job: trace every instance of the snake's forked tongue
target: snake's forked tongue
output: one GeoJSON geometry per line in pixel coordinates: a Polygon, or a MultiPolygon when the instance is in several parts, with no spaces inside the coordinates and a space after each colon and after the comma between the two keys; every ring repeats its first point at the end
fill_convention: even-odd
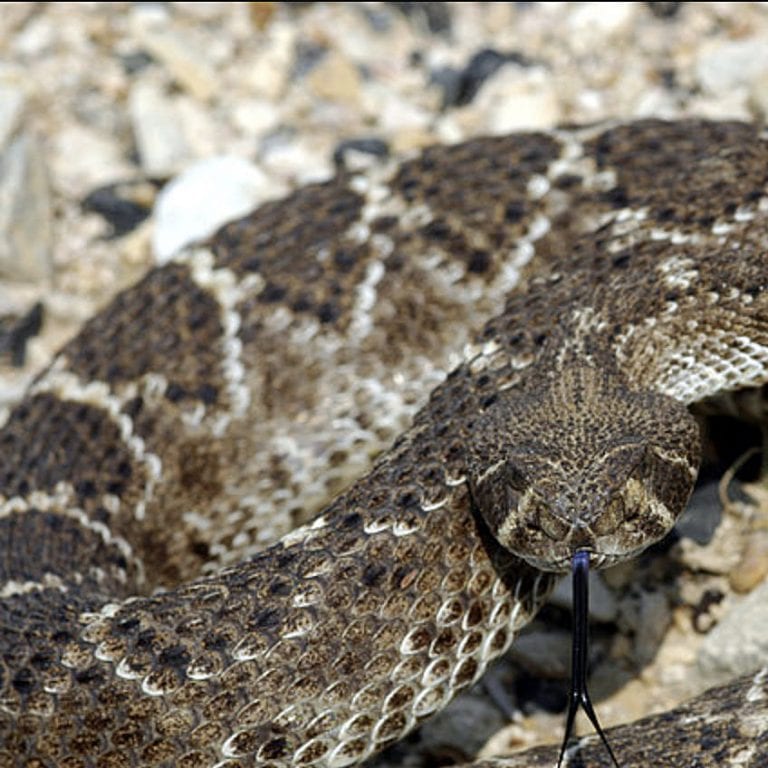
{"type": "Polygon", "coordinates": [[[589,554],[585,551],[578,551],[573,555],[572,568],[573,617],[571,683],[565,733],[558,762],[558,768],[560,768],[572,731],[576,713],[581,706],[595,729],[615,766],[620,767],[600,725],[589,697],[587,686],[588,636],[588,588],[589,554]]]}

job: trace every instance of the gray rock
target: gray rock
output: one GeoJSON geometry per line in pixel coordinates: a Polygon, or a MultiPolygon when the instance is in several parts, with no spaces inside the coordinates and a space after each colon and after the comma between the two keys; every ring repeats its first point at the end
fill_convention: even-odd
{"type": "Polygon", "coordinates": [[[177,31],[157,28],[148,24],[135,24],[138,41],[151,56],[163,64],[181,87],[200,101],[206,101],[213,96],[217,88],[217,80],[215,72],[206,60],[203,52],[196,49],[193,44],[177,31]]]}
{"type": "Polygon", "coordinates": [[[677,522],[676,529],[680,536],[690,538],[698,544],[704,546],[711,541],[722,517],[722,510],[717,482],[708,482],[695,490],[686,509],[677,522]]]}
{"type": "Polygon", "coordinates": [[[13,140],[0,155],[0,274],[13,280],[38,282],[50,277],[52,264],[51,202],[47,170],[40,145],[34,137],[28,134],[22,134],[13,140]]]}
{"type": "Polygon", "coordinates": [[[643,591],[640,596],[635,638],[635,655],[639,663],[644,665],[651,663],[663,641],[672,619],[672,614],[667,597],[661,592],[643,591]]]}
{"type": "MultiPolygon", "coordinates": [[[[589,571],[589,615],[592,620],[603,622],[610,622],[616,619],[618,612],[617,600],[605,583],[601,574],[595,571],[589,571]]],[[[552,603],[558,606],[570,609],[572,604],[571,585],[571,579],[566,577],[559,582],[550,599],[552,603]]]]}
{"type": "Polygon", "coordinates": [[[168,178],[180,170],[189,159],[190,151],[182,129],[180,117],[172,101],[161,88],[150,82],[137,82],[132,89],[129,98],[129,108],[134,135],[142,168],[148,176],[158,178],[168,178]]]}
{"type": "Polygon", "coordinates": [[[0,86],[0,151],[5,147],[12,135],[15,134],[19,127],[26,100],[24,92],[19,88],[3,82],[0,86]]]}
{"type": "Polygon", "coordinates": [[[768,580],[744,598],[738,601],[719,624],[707,636],[699,651],[697,663],[703,677],[711,685],[726,681],[740,675],[752,673],[768,662],[768,580]]]}
{"type": "Polygon", "coordinates": [[[513,644],[508,652],[509,657],[517,662],[532,675],[551,678],[567,678],[570,670],[570,661],[572,640],[570,631],[547,629],[524,632],[513,644]]]}
{"type": "Polygon", "coordinates": [[[757,78],[768,73],[768,47],[763,39],[757,38],[722,42],[702,47],[696,61],[696,75],[704,90],[716,94],[752,83],[757,78]]]}

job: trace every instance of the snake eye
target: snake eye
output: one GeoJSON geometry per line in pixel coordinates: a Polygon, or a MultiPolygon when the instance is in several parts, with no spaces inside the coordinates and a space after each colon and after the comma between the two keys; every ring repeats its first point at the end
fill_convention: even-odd
{"type": "Polygon", "coordinates": [[[524,474],[516,465],[511,462],[507,461],[503,470],[503,480],[508,487],[520,494],[525,491],[528,484],[527,480],[524,474]]]}

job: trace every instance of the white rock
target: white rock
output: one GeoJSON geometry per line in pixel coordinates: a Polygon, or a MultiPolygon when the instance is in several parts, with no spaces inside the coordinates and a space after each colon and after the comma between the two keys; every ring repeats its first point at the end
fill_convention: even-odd
{"type": "Polygon", "coordinates": [[[39,281],[50,277],[52,240],[50,192],[47,171],[41,148],[37,140],[28,134],[23,134],[12,141],[0,157],[0,273],[12,279],[19,280],[39,281]]]}
{"type": "Polygon", "coordinates": [[[242,84],[249,95],[273,101],[279,98],[286,88],[296,45],[296,30],[294,24],[276,23],[266,30],[255,54],[256,58],[248,63],[241,74],[242,84]]]}
{"type": "Polygon", "coordinates": [[[189,158],[189,149],[183,133],[180,117],[172,101],[160,87],[150,82],[137,82],[130,92],[129,106],[133,129],[142,168],[146,174],[153,177],[166,178],[179,171],[189,158]]]}
{"type": "Polygon", "coordinates": [[[120,178],[129,178],[135,174],[135,166],[129,162],[121,151],[121,146],[111,136],[99,132],[91,127],[73,121],[65,124],[48,139],[48,159],[52,177],[56,179],[57,190],[71,197],[83,197],[95,187],[113,182],[120,178]]]}
{"type": "Polygon", "coordinates": [[[736,676],[751,673],[768,663],[768,580],[735,604],[724,618],[708,635],[700,648],[697,663],[703,677],[712,685],[729,680],[736,676]]]}
{"type": "Polygon", "coordinates": [[[280,112],[273,103],[265,99],[244,99],[232,106],[231,117],[236,127],[245,134],[251,136],[261,136],[274,129],[278,126],[280,119],[280,112]]]}
{"type": "Polygon", "coordinates": [[[318,150],[316,144],[307,140],[291,140],[284,142],[276,142],[265,148],[261,159],[264,167],[279,178],[290,179],[292,183],[299,185],[324,181],[332,177],[335,172],[330,158],[332,153],[318,150]]]}
{"type": "Polygon", "coordinates": [[[278,196],[282,191],[271,185],[267,177],[258,167],[244,159],[233,156],[217,156],[200,161],[191,166],[165,187],[159,195],[155,207],[155,227],[153,237],[153,250],[159,263],[164,263],[183,246],[212,234],[219,226],[232,219],[245,214],[268,198],[278,196]]]}
{"type": "Polygon", "coordinates": [[[509,63],[500,69],[481,89],[473,104],[466,108],[487,114],[487,120],[490,131],[495,134],[504,134],[512,131],[539,128],[548,128],[560,121],[559,100],[549,77],[540,69],[527,70],[509,63]]]}
{"type": "Polygon", "coordinates": [[[602,39],[606,36],[619,34],[629,29],[635,17],[637,3],[629,2],[587,2],[571,4],[568,22],[575,34],[592,39],[602,39]]]}
{"type": "Polygon", "coordinates": [[[768,46],[763,39],[750,39],[715,43],[701,48],[696,60],[696,75],[704,90],[716,95],[722,95],[734,88],[752,83],[755,79],[768,73],[768,46]]]}
{"type": "Polygon", "coordinates": [[[41,15],[34,17],[12,38],[12,49],[15,54],[21,57],[35,57],[52,48],[56,39],[56,26],[52,18],[41,15]]]}

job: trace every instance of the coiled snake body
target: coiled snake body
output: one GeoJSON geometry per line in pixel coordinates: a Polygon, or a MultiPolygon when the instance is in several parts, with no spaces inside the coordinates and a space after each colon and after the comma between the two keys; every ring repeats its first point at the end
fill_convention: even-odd
{"type": "Polygon", "coordinates": [[[764,420],[764,400],[753,396],[768,380],[768,142],[757,128],[739,123],[648,122],[507,136],[429,149],[411,160],[305,188],[230,225],[121,294],[67,345],[10,415],[0,435],[0,765],[80,766],[349,765],[392,743],[479,677],[536,611],[575,548],[587,549],[598,566],[629,557],[664,535],[687,501],[699,462],[698,429],[687,407],[706,399],[764,420]],[[315,519],[258,553],[282,517],[307,515],[367,466],[369,457],[407,427],[363,478],[345,488],[315,519]]]}

